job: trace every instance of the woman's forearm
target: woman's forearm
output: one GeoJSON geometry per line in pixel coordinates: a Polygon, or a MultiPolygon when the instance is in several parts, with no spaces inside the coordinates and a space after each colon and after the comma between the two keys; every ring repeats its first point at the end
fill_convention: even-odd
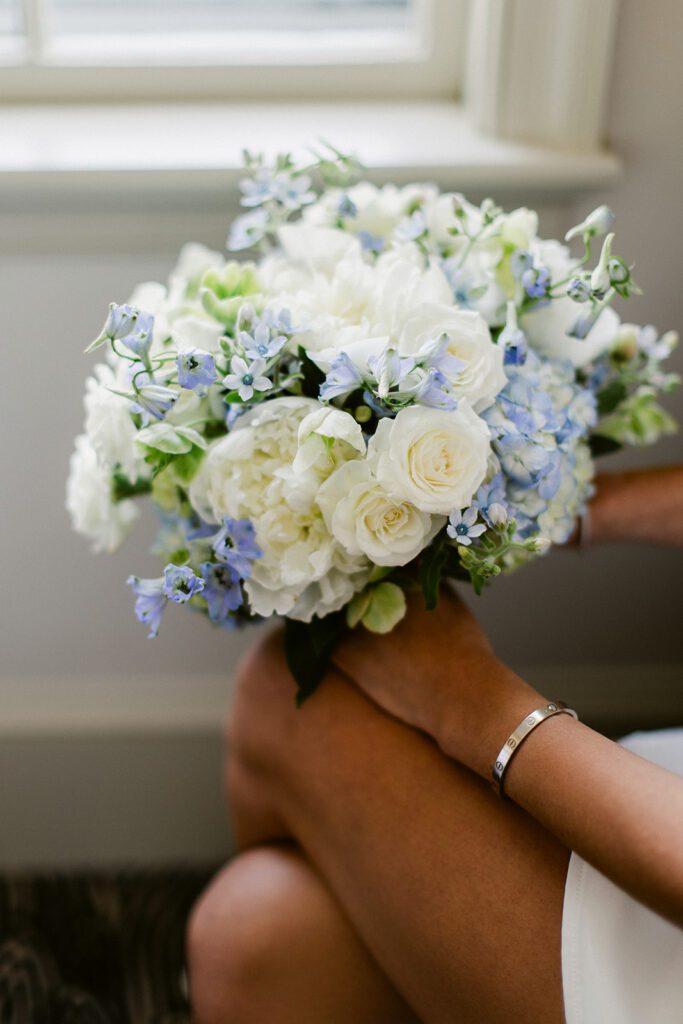
{"type": "Polygon", "coordinates": [[[631,541],[683,547],[683,465],[600,475],[596,482],[596,493],[590,504],[591,535],[594,542],[626,542],[631,541]]]}
{"type": "MultiPolygon", "coordinates": [[[[505,776],[505,793],[558,838],[627,892],[683,928],[683,780],[625,750],[567,715],[559,715],[545,721],[530,734],[513,757],[505,776]]],[[[450,732],[445,722],[438,741],[445,752],[490,780],[490,766],[509,735],[527,713],[547,701],[500,665],[500,684],[487,680],[488,699],[481,708],[479,727],[473,719],[469,724],[468,736],[475,730],[478,739],[469,750],[463,740],[462,721],[450,732]],[[497,688],[500,699],[491,703],[497,688]]]]}

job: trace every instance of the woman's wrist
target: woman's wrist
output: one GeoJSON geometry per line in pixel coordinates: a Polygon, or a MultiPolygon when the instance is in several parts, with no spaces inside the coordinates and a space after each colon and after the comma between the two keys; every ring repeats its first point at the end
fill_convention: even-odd
{"type": "Polygon", "coordinates": [[[491,777],[491,768],[499,751],[510,734],[530,711],[546,703],[547,699],[491,654],[472,663],[458,671],[458,679],[451,685],[451,699],[445,702],[439,721],[432,733],[444,753],[488,781],[491,777]],[[467,700],[458,699],[458,693],[467,690],[467,700]]]}

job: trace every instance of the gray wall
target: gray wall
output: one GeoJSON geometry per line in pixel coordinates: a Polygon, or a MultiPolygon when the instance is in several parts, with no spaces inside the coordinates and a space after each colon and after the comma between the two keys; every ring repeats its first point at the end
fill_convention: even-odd
{"type": "MultiPolygon", "coordinates": [[[[146,550],[154,530],[148,518],[132,542],[113,558],[91,556],[82,540],[71,533],[63,506],[64,484],[72,441],[81,424],[83,382],[90,365],[81,348],[99,330],[109,300],[123,301],[136,281],[164,277],[181,242],[192,236],[220,249],[231,212],[215,200],[170,193],[63,197],[43,193],[8,206],[0,180],[0,281],[0,326],[4,356],[2,413],[3,443],[0,448],[2,604],[0,623],[0,730],[4,686],[15,687],[31,677],[50,686],[69,676],[87,680],[94,693],[105,678],[138,679],[203,675],[229,680],[237,655],[251,635],[235,639],[180,611],[171,608],[158,643],[149,642],[133,617],[130,594],[123,581],[131,571],[154,574],[157,566],[146,550]]],[[[544,232],[557,233],[599,202],[607,201],[617,212],[618,252],[637,260],[637,277],[646,293],[629,304],[628,318],[682,329],[680,167],[683,160],[683,132],[677,107],[682,85],[683,6],[676,0],[623,0],[607,136],[626,164],[623,183],[606,194],[542,199],[544,232]]],[[[650,665],[683,662],[680,623],[680,556],[661,550],[612,548],[581,555],[558,551],[518,575],[498,582],[475,606],[501,655],[517,666],[575,666],[579,676],[583,665],[650,665]]],[[[612,466],[670,462],[681,458],[680,439],[672,439],[650,451],[629,453],[614,460],[612,466]]],[[[683,419],[683,395],[680,391],[668,405],[683,419]]],[[[536,204],[537,196],[501,197],[536,204]]],[[[683,350],[673,362],[683,372],[683,350]]],[[[647,681],[641,699],[647,705],[647,681]]]]}

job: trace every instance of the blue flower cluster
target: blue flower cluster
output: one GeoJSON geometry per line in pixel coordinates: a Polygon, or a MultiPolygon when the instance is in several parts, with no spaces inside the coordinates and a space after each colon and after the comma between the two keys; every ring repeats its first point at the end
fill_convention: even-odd
{"type": "Polygon", "coordinates": [[[496,523],[515,520],[517,539],[524,540],[541,533],[558,544],[568,540],[580,504],[590,495],[591,465],[584,439],[598,419],[595,395],[591,390],[576,383],[574,371],[570,364],[542,359],[530,351],[524,363],[508,366],[508,383],[493,406],[483,414],[490,427],[499,471],[479,493],[475,502],[485,520],[489,522],[492,512],[496,523]],[[569,507],[563,497],[565,483],[572,500],[569,507]]]}
{"type": "Polygon", "coordinates": [[[208,552],[212,553],[217,561],[207,559],[199,565],[199,575],[188,565],[179,566],[171,563],[166,566],[162,577],[155,579],[143,579],[131,575],[127,581],[135,595],[135,613],[138,621],[149,627],[149,638],[157,637],[163,615],[169,601],[183,605],[200,596],[206,603],[206,610],[211,622],[230,628],[235,624],[234,615],[243,605],[242,581],[252,576],[252,562],[261,557],[263,553],[256,543],[254,525],[248,520],[237,520],[225,518],[219,530],[207,523],[185,522],[184,539],[189,543],[204,543],[208,552]]]}

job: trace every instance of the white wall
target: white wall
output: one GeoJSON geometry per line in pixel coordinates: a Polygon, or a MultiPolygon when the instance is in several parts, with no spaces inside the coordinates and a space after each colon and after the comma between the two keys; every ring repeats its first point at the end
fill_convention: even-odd
{"type": "MultiPolygon", "coordinates": [[[[25,802],[27,784],[48,807],[57,798],[40,779],[65,767],[52,749],[24,781],[20,759],[7,759],[10,740],[3,740],[3,711],[26,684],[44,694],[47,710],[59,699],[60,680],[87,681],[87,689],[64,686],[65,701],[97,700],[98,687],[122,688],[109,699],[125,702],[131,686],[151,695],[141,702],[141,722],[149,721],[161,678],[169,679],[169,702],[178,699],[179,716],[187,705],[182,681],[198,680],[215,695],[203,719],[213,767],[187,753],[188,772],[196,764],[196,788],[211,790],[201,827],[179,800],[180,834],[164,845],[145,833],[145,814],[136,819],[141,831],[121,846],[107,845],[113,857],[216,856],[224,843],[223,832],[213,824],[220,801],[218,782],[218,737],[221,678],[227,687],[238,654],[253,634],[231,637],[180,610],[170,608],[159,642],[149,642],[133,617],[131,596],[123,581],[130,572],[155,574],[155,560],[145,552],[154,530],[149,518],[129,545],[112,559],[91,556],[80,538],[72,536],[62,503],[71,440],[80,426],[83,382],[91,362],[80,352],[101,326],[108,301],[123,301],[136,281],[164,277],[181,242],[192,236],[220,248],[232,210],[180,193],[125,195],[26,198],[9,210],[0,180],[0,326],[3,357],[2,444],[0,448],[2,604],[0,630],[0,821],[25,802]]],[[[679,196],[683,138],[677,105],[681,90],[683,8],[677,0],[623,0],[608,126],[609,141],[625,160],[624,182],[607,194],[550,200],[528,194],[501,198],[543,205],[545,232],[558,233],[598,202],[606,201],[617,211],[618,253],[637,260],[636,275],[646,294],[630,303],[627,317],[683,329],[680,245],[683,226],[679,196]]],[[[620,666],[642,664],[653,678],[662,664],[683,663],[680,624],[680,558],[662,550],[613,548],[582,555],[559,552],[493,587],[475,606],[502,657],[537,674],[545,666],[568,677],[596,679],[595,666],[612,665],[610,678],[618,679],[620,666]]],[[[680,439],[673,439],[648,452],[622,455],[613,466],[681,460],[680,439]]],[[[5,842],[5,861],[23,857],[28,846],[38,859],[51,857],[30,829],[5,842]]],[[[126,792],[131,779],[106,772],[99,795],[126,792]]],[[[74,843],[59,846],[59,859],[74,859],[74,843]]],[[[683,419],[683,397],[679,392],[669,405],[683,419]]],[[[76,786],[77,761],[71,760],[65,776],[76,786]]],[[[642,707],[647,710],[649,681],[643,678],[642,707]]],[[[98,852],[84,846],[84,857],[95,859],[98,852]]],[[[674,360],[683,371],[683,351],[674,360]]]]}

